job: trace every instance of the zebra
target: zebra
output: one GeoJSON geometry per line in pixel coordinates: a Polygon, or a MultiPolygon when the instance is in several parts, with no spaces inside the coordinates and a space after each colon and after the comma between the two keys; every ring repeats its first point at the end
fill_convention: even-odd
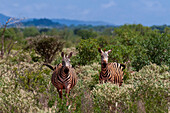
{"type": "Polygon", "coordinates": [[[108,58],[109,54],[112,50],[113,49],[106,51],[105,48],[103,53],[102,49],[98,48],[98,50],[101,55],[101,70],[99,78],[100,83],[109,81],[110,82],[115,84],[119,84],[119,86],[121,86],[123,82],[123,70],[125,69],[125,65],[123,64],[118,63],[114,62],[112,63],[108,63],[108,58]]]}
{"type": "Polygon", "coordinates": [[[74,68],[72,68],[72,65],[70,63],[70,57],[72,56],[72,52],[71,51],[69,55],[65,54],[67,55],[64,55],[64,52],[61,53],[62,59],[62,63],[59,64],[55,67],[52,66],[48,64],[43,64],[45,65],[50,68],[50,69],[54,71],[52,75],[51,80],[52,84],[56,87],[59,94],[59,96],[62,100],[62,90],[65,89],[66,91],[66,95],[67,101],[66,105],[68,105],[68,96],[70,92],[71,89],[76,85],[77,81],[77,76],[74,68]]]}

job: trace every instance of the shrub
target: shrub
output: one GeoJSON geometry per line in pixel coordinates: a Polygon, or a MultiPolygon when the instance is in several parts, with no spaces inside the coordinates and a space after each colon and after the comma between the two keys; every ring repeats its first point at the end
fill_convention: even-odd
{"type": "Polygon", "coordinates": [[[95,38],[97,35],[98,34],[91,29],[92,30],[81,29],[77,29],[79,30],[75,30],[74,33],[75,33],[80,36],[81,36],[82,40],[83,39],[95,38]]]}
{"type": "Polygon", "coordinates": [[[96,39],[90,39],[92,38],[85,40],[82,39],[81,41],[76,48],[78,52],[78,55],[80,59],[80,64],[84,65],[93,63],[93,62],[98,59],[96,59],[98,55],[98,47],[99,47],[98,43],[96,39]]]}
{"type": "Polygon", "coordinates": [[[133,54],[133,49],[132,51],[131,47],[122,45],[120,43],[113,45],[109,45],[104,48],[107,50],[112,49],[112,51],[113,52],[109,53],[109,62],[115,62],[122,63],[126,62],[130,60],[133,54]]]}
{"type": "Polygon", "coordinates": [[[114,84],[109,83],[99,84],[95,85],[95,86],[91,92],[92,93],[93,103],[93,107],[95,112],[167,112],[168,110],[168,98],[169,78],[169,68],[166,66],[161,66],[161,67],[155,64],[150,64],[152,65],[145,66],[138,72],[134,73],[136,74],[131,75],[131,78],[126,82],[130,84],[123,84],[122,88],[114,84]]]}
{"type": "Polygon", "coordinates": [[[101,84],[97,84],[93,90],[92,91],[92,96],[94,104],[94,111],[97,112],[114,112],[119,109],[122,110],[119,108],[122,103],[123,105],[123,101],[120,101],[120,98],[126,98],[126,95],[128,92],[127,88],[121,87],[118,86],[109,82],[107,83],[101,84]]]}
{"type": "Polygon", "coordinates": [[[43,36],[37,36],[33,41],[33,43],[32,42],[31,46],[33,45],[36,53],[40,55],[42,59],[43,57],[44,61],[44,62],[49,63],[51,63],[53,60],[56,54],[56,52],[62,51],[64,43],[65,42],[60,41],[59,38],[59,37],[43,36]]]}
{"type": "Polygon", "coordinates": [[[169,44],[170,40],[167,34],[161,34],[161,35],[157,33],[152,33],[151,36],[150,36],[145,40],[143,40],[140,44],[141,47],[137,47],[136,50],[136,54],[133,60],[132,61],[132,65],[137,71],[143,67],[144,66],[149,64],[149,62],[156,63],[158,65],[164,64],[169,65],[170,63],[170,54],[169,50],[170,50],[169,44]]]}
{"type": "MultiPolygon", "coordinates": [[[[29,66],[31,67],[31,65],[27,65],[25,67],[25,64],[21,65],[17,64],[18,65],[13,65],[4,63],[3,65],[0,65],[0,71],[3,68],[4,73],[0,73],[1,75],[0,81],[1,85],[0,92],[0,112],[27,112],[31,111],[36,112],[40,110],[38,107],[42,107],[37,105],[37,101],[35,98],[35,94],[37,94],[37,92],[36,91],[30,92],[30,88],[33,88],[34,90],[33,84],[36,84],[35,86],[39,89],[39,85],[34,81],[34,82],[32,81],[34,79],[29,77],[32,77],[29,75],[25,77],[24,75],[28,75],[26,74],[25,73],[26,69],[30,70],[29,66]],[[32,79],[29,85],[28,84],[29,79],[32,79]],[[28,91],[28,86],[29,86],[29,90],[28,91]],[[23,76],[22,77],[22,78],[19,77],[23,76]]],[[[35,68],[37,66],[34,66],[34,69],[37,71],[35,68]]]]}
{"type": "Polygon", "coordinates": [[[26,37],[32,37],[36,36],[40,34],[37,28],[35,27],[28,27],[30,28],[25,28],[23,32],[25,38],[26,37]]]}
{"type": "Polygon", "coordinates": [[[40,70],[40,66],[42,66],[38,63],[36,63],[30,64],[25,62],[21,62],[17,64],[13,64],[5,62],[6,63],[0,64],[0,77],[1,75],[0,82],[0,87],[1,85],[0,92],[0,112],[45,112],[44,109],[48,106],[53,108],[48,111],[53,111],[54,107],[54,103],[57,99],[53,97],[55,96],[56,97],[56,92],[57,93],[56,89],[50,82],[49,84],[51,76],[49,77],[51,71],[47,68],[40,70]],[[49,101],[46,100],[50,99],[49,100],[49,101]]]}
{"type": "Polygon", "coordinates": [[[133,85],[133,89],[132,89],[130,94],[131,96],[131,104],[129,108],[130,109],[125,111],[137,111],[142,109],[146,112],[167,112],[168,110],[168,97],[169,79],[169,69],[168,67],[163,65],[161,66],[159,66],[155,64],[150,64],[152,65],[145,66],[138,72],[133,75],[131,81],[130,81],[133,85]],[[141,109],[141,104],[143,104],[142,107],[141,109]]]}
{"type": "Polygon", "coordinates": [[[100,48],[102,48],[106,47],[109,43],[109,41],[111,41],[110,37],[106,36],[105,37],[101,37],[97,38],[100,48]]]}

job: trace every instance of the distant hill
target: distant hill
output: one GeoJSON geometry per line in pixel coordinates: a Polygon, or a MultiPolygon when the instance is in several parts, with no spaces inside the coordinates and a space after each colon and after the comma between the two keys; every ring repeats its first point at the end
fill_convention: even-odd
{"type": "Polygon", "coordinates": [[[100,21],[86,21],[76,20],[62,19],[50,19],[54,22],[56,22],[67,25],[68,26],[73,25],[77,26],[78,25],[90,25],[94,26],[105,25],[114,25],[112,24],[100,21]]]}
{"type": "Polygon", "coordinates": [[[45,19],[35,19],[27,21],[25,19],[25,22],[21,22],[21,25],[27,27],[31,26],[42,27],[61,27],[65,26],[57,22],[54,22],[49,19],[43,18],[45,19]]]}
{"type": "MultiPolygon", "coordinates": [[[[54,19],[40,18],[42,19],[28,18],[30,19],[23,20],[20,22],[23,27],[30,26],[45,27],[54,27],[61,26],[59,27],[66,25],[68,26],[73,25],[75,26],[80,25],[90,25],[94,26],[105,25],[114,25],[106,22],[98,21],[84,21],[78,20],[62,19],[54,19]]],[[[4,24],[10,17],[6,16],[2,14],[0,14],[0,25],[4,24]]]]}
{"type": "Polygon", "coordinates": [[[0,26],[6,23],[6,21],[11,17],[6,16],[2,14],[0,14],[0,26]]]}

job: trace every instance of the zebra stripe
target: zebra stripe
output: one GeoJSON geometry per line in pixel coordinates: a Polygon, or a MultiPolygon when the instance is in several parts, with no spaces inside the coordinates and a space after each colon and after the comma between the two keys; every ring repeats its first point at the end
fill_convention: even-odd
{"type": "Polygon", "coordinates": [[[102,63],[101,66],[101,70],[99,79],[101,83],[102,82],[104,81],[105,82],[109,81],[113,83],[118,84],[121,86],[121,85],[123,81],[122,78],[123,80],[123,66],[120,66],[124,64],[120,64],[115,62],[113,63],[109,63],[105,66],[104,67],[102,63]]]}
{"type": "Polygon", "coordinates": [[[77,79],[75,71],[73,68],[69,68],[69,73],[65,73],[64,70],[67,68],[63,66],[60,66],[63,64],[60,64],[53,73],[51,80],[53,84],[55,87],[60,89],[61,87],[58,86],[62,86],[64,90],[65,89],[66,89],[68,84],[72,85],[71,86],[70,88],[74,87],[76,85],[77,81],[77,79]]]}
{"type": "Polygon", "coordinates": [[[68,104],[68,96],[70,92],[71,89],[75,86],[77,82],[77,78],[76,74],[75,69],[71,67],[67,69],[70,71],[67,73],[65,73],[65,69],[66,69],[68,68],[64,66],[60,63],[60,64],[56,66],[58,67],[53,68],[52,66],[47,64],[42,64],[45,65],[51,69],[51,70],[55,70],[54,71],[52,75],[51,80],[52,84],[56,87],[59,94],[60,98],[62,98],[62,89],[66,89],[66,90],[67,96],[66,94],[67,102],[67,106],[68,104]]]}

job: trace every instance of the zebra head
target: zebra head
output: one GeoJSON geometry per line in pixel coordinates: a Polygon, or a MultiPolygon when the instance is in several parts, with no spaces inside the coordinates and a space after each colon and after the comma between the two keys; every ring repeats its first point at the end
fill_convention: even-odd
{"type": "Polygon", "coordinates": [[[64,52],[61,53],[62,59],[62,65],[69,68],[69,67],[73,67],[72,66],[70,63],[70,57],[72,56],[72,52],[71,51],[69,55],[65,54],[64,56],[64,52]]]}
{"type": "Polygon", "coordinates": [[[112,50],[113,49],[106,51],[107,50],[102,51],[102,49],[98,48],[99,53],[101,53],[101,63],[106,65],[108,62],[108,58],[109,54],[112,50]]]}

